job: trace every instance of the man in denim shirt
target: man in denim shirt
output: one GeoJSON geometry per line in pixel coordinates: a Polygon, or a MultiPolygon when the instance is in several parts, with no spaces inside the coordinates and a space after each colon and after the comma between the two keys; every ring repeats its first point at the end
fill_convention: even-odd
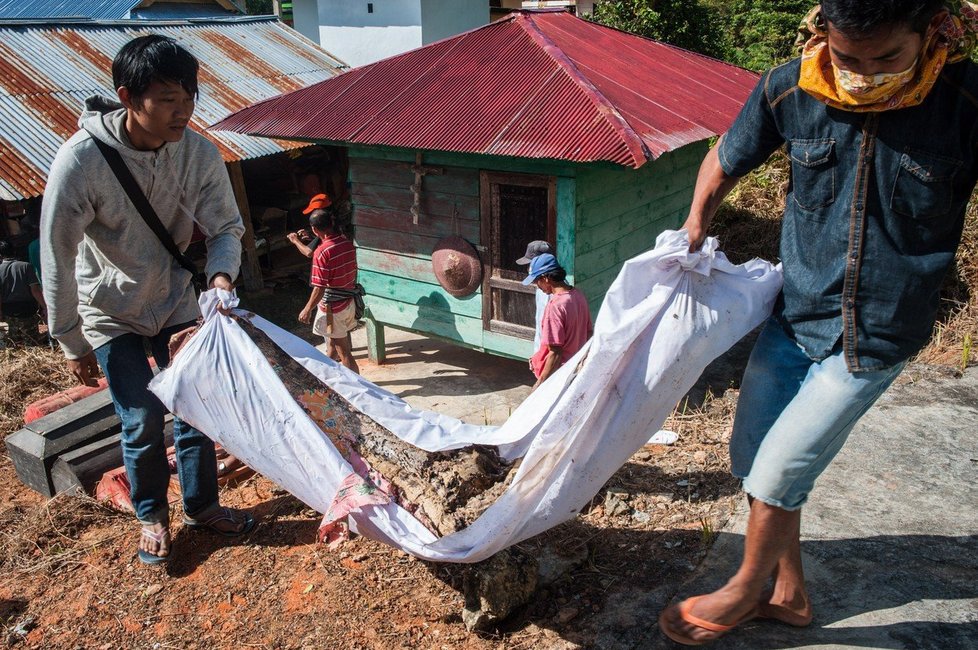
{"type": "Polygon", "coordinates": [[[764,162],[777,148],[784,146],[792,167],[780,249],[786,283],[773,315],[759,337],[745,374],[731,441],[732,473],[742,479],[751,507],[741,568],[720,590],[667,608],[660,617],[660,627],[674,641],[695,646],[711,641],[757,615],[800,627],[811,623],[812,612],[804,582],[800,550],[800,511],[815,481],[841,447],[852,428],[929,338],[938,306],[939,289],[961,239],[966,205],[976,183],[978,131],[978,68],[966,59],[978,20],[972,3],[931,0],[826,0],[807,17],[809,36],[801,57],[765,73],[734,124],[703,162],[686,225],[692,251],[700,248],[716,208],[741,177],[764,162]],[[764,591],[768,580],[774,577],[773,590],[764,591]]]}

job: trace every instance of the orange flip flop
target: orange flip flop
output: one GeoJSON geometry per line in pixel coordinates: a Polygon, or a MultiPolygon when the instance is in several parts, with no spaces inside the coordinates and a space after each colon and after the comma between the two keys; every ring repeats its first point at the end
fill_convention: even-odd
{"type": "Polygon", "coordinates": [[[772,604],[767,602],[759,603],[757,614],[758,618],[775,620],[793,627],[805,627],[811,624],[813,617],[810,613],[806,616],[782,606],[772,604]]]}
{"type": "Polygon", "coordinates": [[[659,618],[659,626],[663,633],[672,640],[682,645],[693,646],[703,645],[715,641],[736,627],[756,617],[758,613],[758,607],[754,608],[734,624],[726,625],[716,623],[691,615],[693,604],[704,596],[693,596],[663,611],[659,618]],[[713,637],[700,640],[687,636],[671,628],[667,616],[672,607],[676,607],[680,618],[684,621],[702,629],[716,633],[713,637]]]}

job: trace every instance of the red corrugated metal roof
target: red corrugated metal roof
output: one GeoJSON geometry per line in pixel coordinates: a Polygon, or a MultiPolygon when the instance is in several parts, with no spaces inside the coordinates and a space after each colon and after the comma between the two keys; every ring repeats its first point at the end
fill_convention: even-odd
{"type": "Polygon", "coordinates": [[[210,128],[284,139],[316,140],[583,162],[608,161],[636,168],[668,151],[727,130],[758,78],[755,74],[711,58],[576,18],[567,12],[519,11],[484,27],[350,71],[307,88],[259,102],[220,121],[210,128]]]}

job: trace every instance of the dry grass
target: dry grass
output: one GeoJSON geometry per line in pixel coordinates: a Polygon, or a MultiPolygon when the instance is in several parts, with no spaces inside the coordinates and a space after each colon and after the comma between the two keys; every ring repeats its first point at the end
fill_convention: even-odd
{"type": "MultiPolygon", "coordinates": [[[[737,263],[756,257],[775,261],[779,259],[779,243],[781,222],[789,176],[788,162],[782,152],[778,152],[768,163],[743,179],[718,212],[712,230],[718,238],[725,253],[737,263]]],[[[967,210],[962,241],[957,253],[956,261],[944,283],[941,294],[941,308],[931,341],[914,359],[919,362],[963,367],[976,361],[977,354],[971,350],[978,341],[978,192],[975,192],[967,210]]]]}
{"type": "Polygon", "coordinates": [[[943,286],[941,312],[929,345],[917,357],[917,361],[957,366],[961,368],[975,363],[978,357],[971,349],[978,340],[978,192],[973,197],[966,214],[962,242],[958,250],[955,262],[943,286]]]}
{"type": "Polygon", "coordinates": [[[778,151],[769,162],[748,175],[738,184],[720,207],[711,228],[712,234],[718,238],[723,251],[734,263],[741,263],[756,257],[773,261],[779,260],[779,243],[781,231],[781,222],[789,177],[789,166],[782,152],[778,151]]]}
{"type": "Polygon", "coordinates": [[[130,519],[129,515],[113,509],[87,496],[62,493],[40,506],[27,508],[13,507],[0,513],[0,571],[7,575],[24,574],[55,576],[61,571],[84,563],[84,556],[92,550],[126,534],[109,525],[113,520],[130,519]],[[91,528],[97,531],[94,539],[86,539],[85,531],[91,528]]]}
{"type": "Polygon", "coordinates": [[[52,350],[46,346],[28,345],[21,341],[8,341],[8,347],[0,350],[0,439],[4,438],[22,425],[22,419],[25,406],[37,400],[75,385],[76,381],[68,372],[63,355],[59,350],[52,350]]]}

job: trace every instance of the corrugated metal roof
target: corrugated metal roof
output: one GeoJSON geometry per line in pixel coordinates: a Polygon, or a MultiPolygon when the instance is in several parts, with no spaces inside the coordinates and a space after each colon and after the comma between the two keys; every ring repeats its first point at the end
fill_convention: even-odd
{"type": "Polygon", "coordinates": [[[230,130],[269,137],[304,139],[586,162],[609,161],[636,168],[666,152],[727,130],[758,79],[755,74],[715,59],[579,19],[567,12],[519,11],[489,25],[348,72],[308,88],[265,101],[238,112],[211,127],[214,131],[230,130]]]}
{"type": "Polygon", "coordinates": [[[237,12],[223,7],[217,2],[196,3],[192,2],[154,2],[147,6],[140,7],[144,0],[0,0],[0,19],[40,19],[63,18],[85,18],[99,20],[138,19],[171,20],[195,18],[234,16],[237,12]]]}
{"type": "Polygon", "coordinates": [[[135,19],[158,20],[177,20],[222,17],[231,17],[239,15],[237,11],[225,8],[215,2],[202,4],[183,2],[155,2],[147,7],[137,7],[132,10],[128,17],[135,19]]]}
{"type": "Polygon", "coordinates": [[[142,2],[141,0],[0,0],[0,19],[45,18],[56,18],[81,17],[95,19],[107,19],[111,20],[128,18],[130,11],[142,2]]]}
{"type": "Polygon", "coordinates": [[[206,126],[249,104],[328,79],[339,73],[344,64],[295,31],[271,17],[205,21],[116,21],[0,22],[0,200],[17,200],[41,195],[52,160],[61,144],[77,130],[77,121],[86,97],[99,93],[113,97],[110,64],[117,51],[133,37],[152,32],[174,37],[200,60],[200,94],[192,126],[218,145],[226,161],[241,160],[272,154],[305,145],[227,132],[203,132],[206,126]]]}

